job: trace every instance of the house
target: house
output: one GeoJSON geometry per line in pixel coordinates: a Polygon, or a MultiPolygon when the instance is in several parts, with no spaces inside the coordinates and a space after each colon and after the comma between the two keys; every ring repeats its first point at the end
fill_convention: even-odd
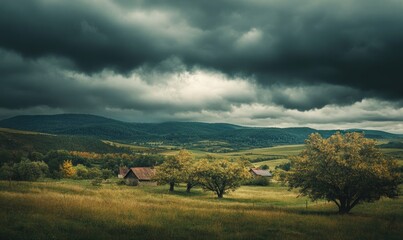
{"type": "Polygon", "coordinates": [[[119,167],[119,169],[118,178],[122,178],[120,179],[124,178],[124,177],[127,173],[129,170],[127,167],[119,167]]]}
{"type": "Polygon", "coordinates": [[[148,167],[136,167],[134,168],[130,168],[123,178],[125,179],[127,185],[129,185],[136,186],[140,184],[151,185],[156,185],[156,183],[153,179],[155,175],[155,169],[148,167]]]}
{"type": "Polygon", "coordinates": [[[255,168],[251,168],[250,170],[251,174],[255,177],[272,177],[272,173],[268,170],[264,170],[255,168]]]}

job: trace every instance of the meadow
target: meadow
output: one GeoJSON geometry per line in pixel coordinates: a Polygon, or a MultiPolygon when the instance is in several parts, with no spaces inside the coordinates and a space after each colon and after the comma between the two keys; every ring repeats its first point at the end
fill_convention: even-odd
{"type": "MultiPolygon", "coordinates": [[[[175,193],[170,193],[167,186],[142,186],[134,187],[116,184],[117,179],[111,179],[97,187],[92,185],[90,180],[61,180],[43,179],[37,182],[0,181],[0,239],[403,239],[403,200],[401,196],[396,199],[382,199],[378,202],[359,205],[348,215],[338,215],[336,205],[324,201],[312,202],[304,197],[298,197],[298,191],[289,191],[287,187],[275,182],[266,187],[252,186],[243,186],[234,192],[225,195],[223,199],[218,199],[214,194],[195,187],[190,194],[185,192],[185,186],[177,186],[175,193]]],[[[208,152],[197,149],[190,149],[196,159],[208,157],[234,159],[242,158],[250,160],[255,166],[268,165],[272,171],[276,166],[289,161],[290,156],[296,155],[303,150],[304,145],[285,145],[267,148],[258,148],[220,153],[208,152]]],[[[166,156],[178,154],[178,147],[172,146],[153,148],[103,141],[109,146],[113,145],[132,149],[140,153],[154,151],[166,156]]],[[[403,165],[403,148],[382,148],[382,152],[399,160],[399,165],[403,165]]]]}
{"type": "MultiPolygon", "coordinates": [[[[290,156],[298,155],[305,147],[303,144],[298,144],[296,145],[282,145],[273,147],[261,148],[255,148],[246,150],[234,151],[226,153],[213,153],[199,150],[195,149],[189,149],[190,152],[192,152],[193,156],[197,159],[205,158],[207,156],[212,157],[218,159],[224,158],[229,159],[237,159],[242,158],[246,159],[250,161],[257,167],[264,165],[267,165],[272,171],[277,166],[284,163],[289,162],[290,156]]],[[[403,149],[399,148],[381,148],[381,151],[385,154],[397,160],[399,165],[403,165],[403,149]]],[[[173,156],[177,154],[180,150],[172,150],[163,148],[159,150],[162,155],[169,156],[173,156]]],[[[382,144],[389,141],[387,139],[382,141],[378,141],[378,144],[382,144]]],[[[135,148],[138,146],[126,145],[135,148]]]]}
{"type": "Polygon", "coordinates": [[[183,186],[177,187],[175,193],[168,193],[168,186],[144,186],[134,187],[119,185],[113,182],[103,184],[99,187],[92,186],[88,180],[49,180],[39,182],[0,182],[0,239],[401,239],[403,235],[403,199],[383,199],[375,203],[359,205],[348,215],[338,215],[336,207],[332,203],[322,202],[310,202],[304,197],[297,198],[297,193],[275,183],[267,187],[244,186],[218,200],[212,193],[196,188],[188,195],[183,186]]]}

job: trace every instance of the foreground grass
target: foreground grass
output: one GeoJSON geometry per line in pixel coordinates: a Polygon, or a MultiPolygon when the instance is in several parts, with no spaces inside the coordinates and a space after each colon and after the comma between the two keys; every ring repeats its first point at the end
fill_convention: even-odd
{"type": "Polygon", "coordinates": [[[403,219],[402,199],[392,200],[386,199],[373,204],[365,204],[354,209],[352,214],[345,216],[334,214],[336,210],[334,206],[325,202],[311,203],[305,208],[305,198],[296,198],[297,194],[281,186],[261,187],[243,187],[219,201],[214,195],[196,189],[190,194],[186,194],[183,187],[179,187],[176,193],[170,194],[165,186],[154,187],[150,186],[137,187],[119,186],[112,184],[106,184],[98,188],[92,186],[86,181],[62,181],[58,182],[40,182],[34,183],[20,182],[16,183],[0,182],[0,239],[402,239],[403,219]]]}

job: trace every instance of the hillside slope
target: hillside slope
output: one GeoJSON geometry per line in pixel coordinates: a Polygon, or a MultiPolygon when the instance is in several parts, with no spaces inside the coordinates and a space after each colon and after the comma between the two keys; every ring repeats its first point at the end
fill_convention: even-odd
{"type": "Polygon", "coordinates": [[[73,136],[66,135],[60,136],[46,134],[17,132],[6,129],[0,129],[0,149],[3,150],[12,151],[33,152],[33,151],[45,153],[51,150],[81,151],[102,153],[121,152],[126,149],[115,147],[105,143],[98,139],[93,137],[73,136]]]}
{"type": "MultiPolygon", "coordinates": [[[[54,134],[87,136],[114,141],[143,143],[150,142],[164,142],[164,144],[176,144],[183,145],[195,143],[202,141],[219,141],[223,142],[231,147],[239,148],[248,147],[263,147],[284,144],[302,144],[309,134],[319,132],[322,136],[328,137],[338,130],[317,130],[310,128],[260,128],[246,127],[222,123],[179,122],[151,123],[130,123],[92,115],[78,114],[61,114],[59,115],[35,115],[31,116],[27,115],[14,117],[0,121],[0,127],[10,128],[29,131],[35,131],[54,134]]],[[[353,129],[340,132],[356,131],[360,132],[364,131],[367,137],[378,139],[395,139],[401,136],[381,131],[353,129]]]]}

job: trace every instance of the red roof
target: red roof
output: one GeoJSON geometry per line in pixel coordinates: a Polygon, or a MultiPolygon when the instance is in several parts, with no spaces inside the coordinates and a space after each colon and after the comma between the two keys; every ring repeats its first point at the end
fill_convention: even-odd
{"type": "Polygon", "coordinates": [[[145,167],[138,167],[134,168],[130,168],[130,170],[126,173],[125,177],[130,173],[128,172],[133,172],[137,178],[141,181],[142,180],[152,180],[155,175],[155,171],[153,168],[145,167]]]}
{"type": "Polygon", "coordinates": [[[129,169],[126,167],[120,167],[119,170],[119,174],[123,176],[125,176],[129,169]]]}

